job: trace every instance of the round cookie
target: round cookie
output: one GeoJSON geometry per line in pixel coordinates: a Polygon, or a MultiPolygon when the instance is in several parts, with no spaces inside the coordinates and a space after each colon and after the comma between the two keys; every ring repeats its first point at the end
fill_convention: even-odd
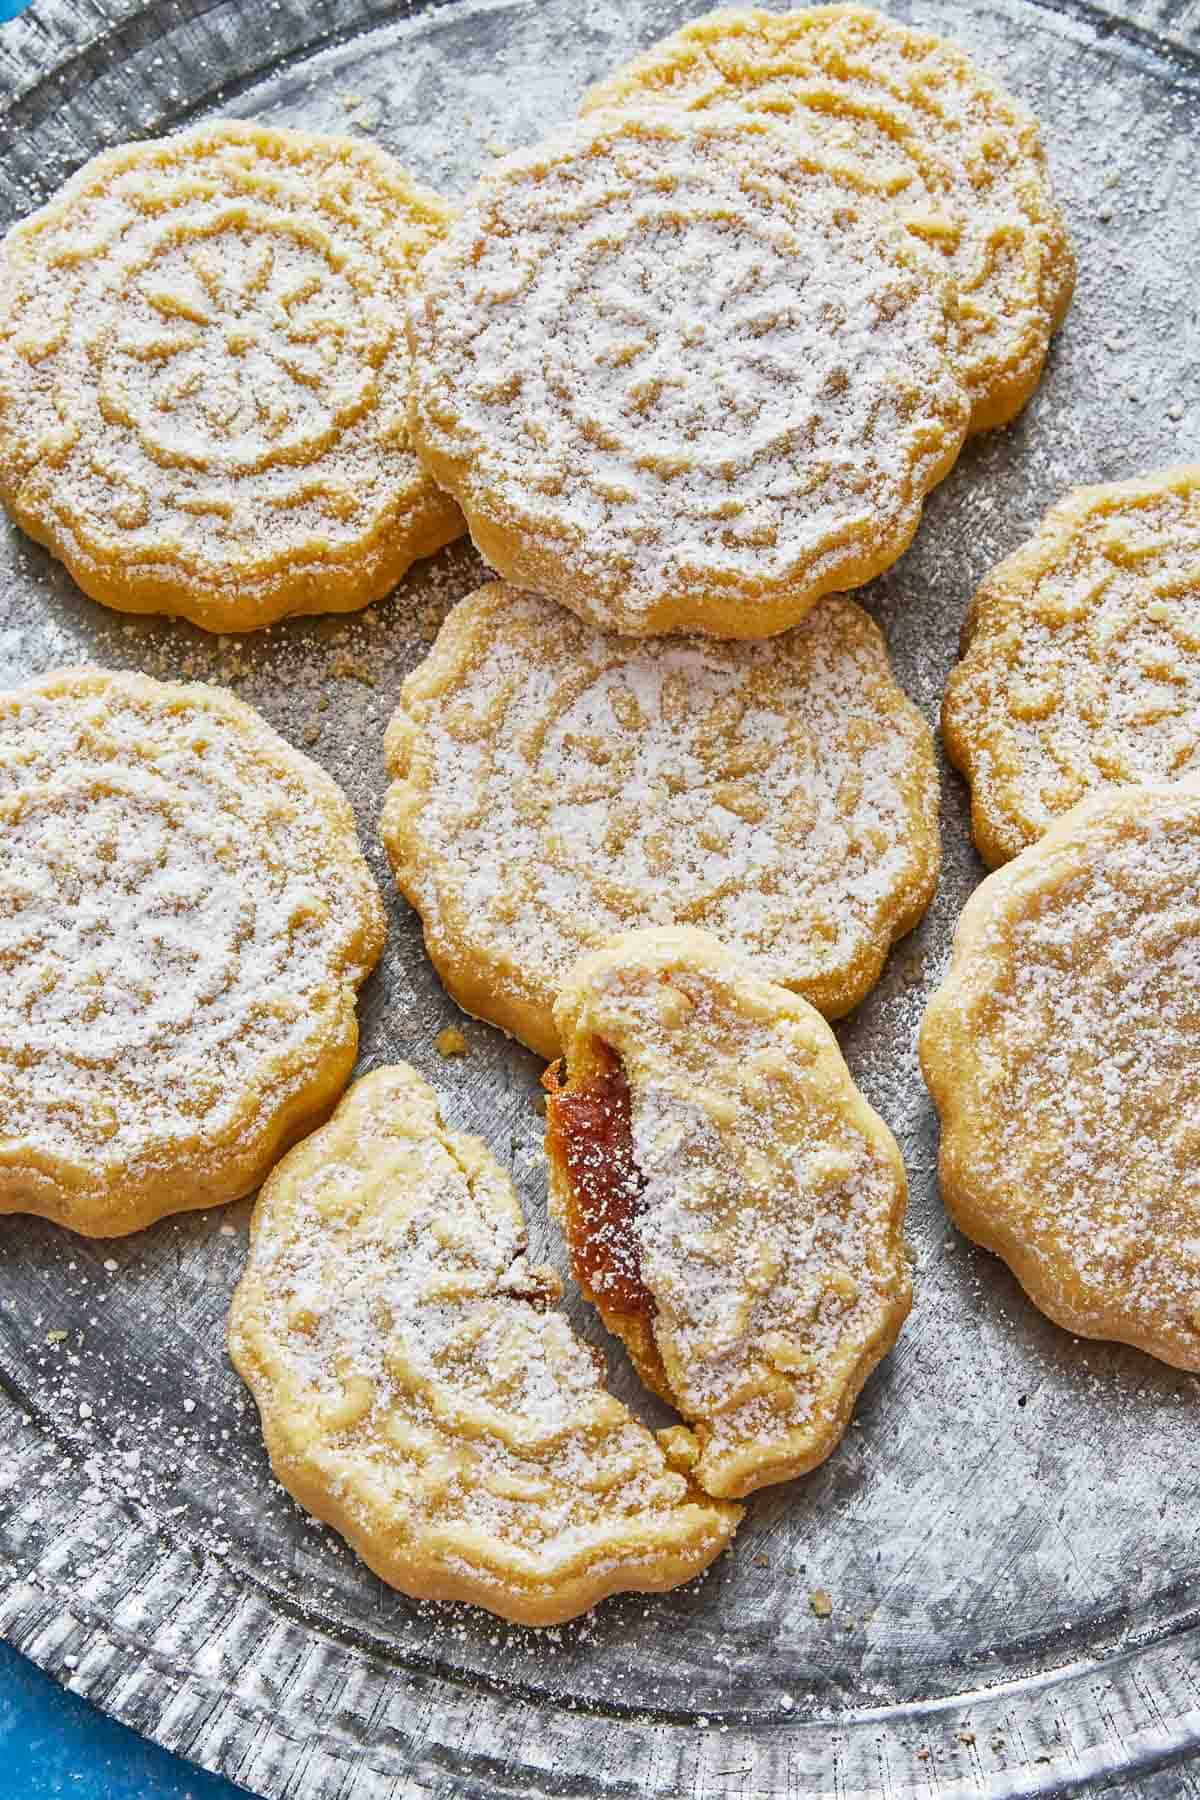
{"type": "Polygon", "coordinates": [[[1091,792],[1132,783],[1152,783],[1200,772],[1200,464],[1158,472],[1136,480],[1076,489],[1047,513],[1034,537],[993,571],[976,592],[964,630],[963,659],[950,676],[943,706],[943,734],[948,754],[971,783],[973,832],[980,855],[995,868],[1041,836],[1053,820],[1091,792]]]}
{"type": "Polygon", "coordinates": [[[916,529],[924,497],[955,461],[970,410],[956,364],[957,328],[951,291],[892,222],[871,177],[849,162],[833,167],[802,134],[732,109],[694,117],[662,108],[586,120],[495,163],[424,264],[408,310],[414,359],[413,438],[431,473],[458,498],[485,559],[515,585],[548,594],[595,623],[634,635],[691,630],[723,637],[765,637],[795,624],[823,593],[864,583],[899,557],[916,529]]]}
{"type": "Polygon", "coordinates": [[[981,884],[963,911],[948,975],[929,1005],[920,1035],[921,1064],[942,1120],[941,1181],[947,1209],[962,1231],[1006,1260],[1037,1307],[1074,1334],[1127,1342],[1179,1367],[1200,1371],[1200,1076],[1200,783],[1191,780],[1095,795],[1057,821],[1039,841],[981,884]]]}
{"type": "Polygon", "coordinates": [[[215,631],[246,631],[290,614],[356,609],[385,594],[411,564],[462,533],[462,515],[422,470],[411,448],[406,415],[409,366],[401,304],[414,264],[447,227],[448,207],[414,186],[390,156],[358,141],[218,121],[158,142],[136,143],[95,157],[47,206],[10,230],[0,253],[0,495],[22,528],[57,555],[89,596],[119,610],[176,614],[215,631]]]}
{"type": "Polygon", "coordinates": [[[932,897],[939,865],[938,782],[929,729],[894,681],[880,631],[851,600],[829,596],[795,629],[767,643],[623,638],[603,633],[541,597],[494,583],[463,600],[450,614],[428,658],[406,681],[385,741],[392,776],[380,828],[401,890],[422,915],[429,954],[455,1000],[550,1058],[559,1051],[552,1009],[565,973],[580,953],[633,926],[690,922],[757,954],[769,977],[797,989],[831,1018],[850,1010],[876,982],[891,944],[915,925],[932,897]]]}
{"type": "Polygon", "coordinates": [[[141,1228],[167,1214],[222,1204],[255,1188],[282,1149],[312,1127],[340,1093],[357,1054],[356,991],[380,955],[386,928],[382,905],[359,848],[350,806],[332,781],[229,693],[199,684],[162,684],[139,675],[69,668],[0,696],[0,1212],[33,1212],[91,1236],[118,1236],[141,1228]]]}
{"type": "Polygon", "coordinates": [[[523,1217],[511,1182],[480,1140],[444,1129],[434,1092],[411,1068],[401,1065],[377,1070],[354,1085],[329,1123],[290,1153],[266,1182],[254,1213],[249,1262],[232,1302],[229,1335],[230,1356],[256,1398],[274,1472],[307,1511],[333,1525],[384,1581],[415,1597],[473,1602],[518,1623],[547,1626],[575,1616],[611,1592],[667,1590],[706,1568],[732,1538],[742,1509],[709,1499],[670,1464],[687,1449],[687,1433],[667,1432],[664,1447],[604,1387],[601,1362],[554,1307],[562,1288],[553,1269],[528,1266],[523,1217]]]}
{"type": "Polygon", "coordinates": [[[953,44],[856,5],[829,5],[778,14],[760,9],[718,11],[694,20],[588,91],[583,112],[663,100],[697,113],[733,101],[814,132],[825,151],[859,156],[886,183],[898,217],[927,256],[950,274],[958,292],[962,370],[970,396],[972,433],[1003,424],[1022,409],[1039,382],[1050,338],[1063,322],[1074,288],[1075,262],[1061,213],[1054,199],[1038,126],[1032,115],[995,85],[953,44]]]}
{"type": "Polygon", "coordinates": [[[577,1281],[627,1347],[643,1380],[683,1413],[697,1436],[696,1480],[714,1496],[737,1497],[810,1470],[836,1447],[865,1378],[892,1346],[910,1307],[911,1285],[902,1232],[907,1190],[904,1167],[891,1133],[855,1088],[829,1027],[805,1001],[765,979],[753,960],[692,929],[630,931],[580,961],[564,983],[555,1014],[566,1061],[548,1071],[547,1137],[552,1208],[568,1240],[577,1281]]]}

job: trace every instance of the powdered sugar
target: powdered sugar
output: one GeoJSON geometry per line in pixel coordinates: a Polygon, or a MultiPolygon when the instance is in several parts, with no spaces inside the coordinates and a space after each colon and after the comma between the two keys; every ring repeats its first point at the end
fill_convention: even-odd
{"type": "Polygon", "coordinates": [[[670,1471],[652,1436],[604,1388],[594,1357],[551,1304],[561,1291],[552,1270],[528,1268],[520,1207],[510,1182],[479,1141],[445,1134],[432,1090],[406,1067],[379,1069],[353,1087],[334,1119],[280,1166],[260,1197],[251,1260],[231,1311],[231,1348],[258,1400],[279,1474],[307,1505],[336,1521],[376,1569],[408,1592],[474,1599],[531,1623],[567,1617],[616,1587],[669,1585],[708,1563],[732,1533],[738,1512],[695,1503],[684,1478],[670,1471]]]}
{"type": "Polygon", "coordinates": [[[179,610],[203,623],[250,626],[292,611],[365,602],[385,591],[406,565],[383,539],[414,539],[408,560],[456,535],[455,511],[421,472],[408,442],[405,418],[408,363],[397,302],[411,264],[445,224],[441,203],[413,188],[387,156],[361,145],[229,124],[107,154],[88,166],[49,206],[15,228],[6,241],[0,303],[0,488],[23,524],[60,554],[90,593],[137,610],[179,610]]]}
{"type": "Polygon", "coordinates": [[[223,1199],[224,1157],[270,1141],[279,1114],[303,1102],[327,1056],[353,1055],[353,990],[376,957],[382,932],[377,897],[357,850],[349,809],[330,780],[222,691],[83,671],[52,677],[6,696],[0,710],[0,809],[5,845],[0,922],[0,1041],[4,1105],[0,1157],[6,1202],[39,1205],[48,1158],[74,1173],[75,1204],[90,1200],[116,1230],[127,1194],[154,1177],[179,1179],[178,1206],[223,1199]]]}
{"type": "Polygon", "coordinates": [[[991,860],[1014,854],[1086,794],[1097,789],[1188,775],[1200,768],[1200,470],[1185,468],[1117,485],[1080,490],[1051,510],[1035,537],[987,578],[975,599],[967,654],[949,684],[946,706],[947,742],[973,782],[976,809],[991,860]]]}
{"type": "Polygon", "coordinates": [[[973,430],[1004,422],[1025,402],[1039,376],[1051,332],[1061,321],[1073,284],[1074,266],[1062,218],[1052,198],[1038,127],[1032,115],[1000,91],[957,46],[858,6],[830,6],[775,14],[761,9],[718,11],[693,21],[588,92],[587,109],[662,99],[695,111],[737,103],[804,126],[834,158],[849,154],[870,168],[915,243],[954,280],[958,294],[963,373],[972,397],[973,430]]]}
{"type": "Polygon", "coordinates": [[[915,923],[929,898],[937,869],[937,782],[927,728],[893,683],[882,640],[853,602],[830,597],[793,631],[767,643],[618,639],[581,623],[550,602],[497,584],[460,603],[425,666],[408,679],[388,744],[397,783],[386,804],[383,831],[403,886],[421,912],[435,960],[469,957],[485,987],[522,993],[548,1018],[562,976],[580,951],[631,925],[695,923],[761,956],[764,973],[800,990],[835,1016],[855,1003],[875,979],[891,941],[915,923]]]}
{"type": "Polygon", "coordinates": [[[1200,1097],[1194,1075],[1200,1038],[1200,788],[1191,783],[1120,792],[1093,800],[983,886],[966,911],[950,977],[932,1003],[923,1034],[923,1057],[944,1121],[943,1183],[949,1205],[969,1231],[1009,1258],[1039,1305],[1073,1330],[1132,1341],[1186,1367],[1200,1367],[1200,1097]]]}
{"type": "Polygon", "coordinates": [[[833,172],[804,137],[730,110],[692,118],[677,114],[598,118],[564,130],[487,171],[443,243],[426,258],[409,316],[415,358],[414,427],[423,456],[463,503],[477,540],[500,572],[614,627],[637,632],[704,621],[705,600],[742,620],[721,635],[753,635],[756,608],[795,603],[764,630],[791,623],[818,594],[866,579],[897,556],[915,528],[923,496],[954,459],[966,425],[966,397],[951,362],[956,347],[946,294],[888,221],[868,178],[855,168],[833,172]]]}
{"type": "MultiPolygon", "coordinates": [[[[701,1436],[700,1480],[715,1493],[739,1494],[808,1469],[833,1447],[864,1376],[892,1343],[909,1303],[900,1232],[905,1192],[903,1168],[890,1134],[857,1093],[827,1029],[812,1011],[765,981],[754,965],[697,931],[628,933],[580,964],[566,982],[556,1013],[569,1069],[585,1086],[596,1040],[619,1058],[632,1100],[633,1158],[642,1183],[630,1225],[653,1310],[648,1326],[661,1368],[658,1382],[701,1436]]],[[[601,1310],[641,1362],[637,1332],[597,1294],[601,1310]]],[[[564,1170],[553,1167],[559,1218],[567,1218],[564,1170]]]]}

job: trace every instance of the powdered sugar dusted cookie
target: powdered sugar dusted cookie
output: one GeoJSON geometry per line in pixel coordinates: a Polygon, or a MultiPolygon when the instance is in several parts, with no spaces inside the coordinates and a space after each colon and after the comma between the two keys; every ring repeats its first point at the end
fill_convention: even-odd
{"type": "Polygon", "coordinates": [[[1063,321],[1074,289],[1075,263],[1062,216],[1054,199],[1038,126],[1030,113],[1002,91],[956,46],[858,5],[830,5],[780,13],[757,9],[716,11],[691,22],[588,92],[584,112],[664,100],[696,113],[736,100],[741,106],[804,127],[828,154],[861,158],[887,192],[912,241],[951,276],[958,294],[962,371],[971,397],[971,431],[1000,425],[1020,411],[1040,379],[1050,337],[1063,321]]]}
{"type": "Polygon", "coordinates": [[[553,1006],[564,976],[579,954],[631,926],[692,923],[759,955],[764,974],[800,991],[830,1017],[848,1011],[876,981],[891,943],[914,926],[931,898],[938,870],[938,782],[928,728],[893,680],[882,635],[853,601],[829,596],[795,629],[767,643],[622,638],[603,633],[542,598],[496,583],[458,603],[425,663],[407,679],[385,743],[393,781],[381,828],[401,889],[422,914],[430,956],[457,1001],[549,1057],[558,1052],[553,1006]]]}
{"type": "MultiPolygon", "coordinates": [[[[274,1471],[305,1509],[335,1526],[384,1580],[415,1597],[471,1601],[522,1624],[551,1624],[573,1616],[613,1591],[669,1589],[705,1568],[732,1538],[742,1509],[710,1499],[671,1466],[662,1447],[605,1388],[596,1358],[553,1307],[561,1288],[553,1269],[528,1266],[522,1210],[511,1183],[480,1140],[445,1130],[433,1091],[410,1067],[379,1068],[354,1086],[328,1124],[285,1158],[263,1189],[255,1212],[250,1256],[230,1316],[230,1352],[258,1404],[274,1471]]],[[[687,1434],[666,1434],[674,1455],[687,1434]]]]}
{"type": "Polygon", "coordinates": [[[1076,489],[1048,512],[1034,537],[992,572],[975,595],[965,629],[963,660],[950,677],[942,713],[947,752],[971,782],[974,837],[982,857],[995,867],[1015,855],[1085,795],[1106,788],[1200,773],[1200,464],[1119,483],[1076,489]]]}
{"type": "Polygon", "coordinates": [[[599,625],[637,635],[685,629],[731,638],[771,635],[796,622],[823,593],[863,583],[895,560],[915,532],[924,497],[957,457],[970,409],[957,368],[957,328],[949,287],[892,222],[871,174],[845,160],[835,169],[803,134],[732,109],[696,117],[662,108],[585,121],[495,163],[423,266],[408,317],[415,364],[413,427],[417,448],[434,476],[460,500],[477,545],[494,568],[517,585],[548,594],[599,625]]]}
{"type": "Polygon", "coordinates": [[[566,1059],[547,1074],[552,1204],[569,1240],[575,1277],[628,1348],[641,1376],[691,1422],[700,1446],[695,1477],[712,1494],[737,1496],[810,1470],[836,1446],[866,1376],[893,1344],[910,1305],[910,1282],[902,1235],[907,1179],[893,1136],[855,1088],[828,1027],[806,1002],[765,979],[752,960],[691,929],[630,932],[581,960],[567,980],[555,1012],[566,1059]]]}
{"type": "Polygon", "coordinates": [[[219,121],[162,141],[129,145],[92,160],[49,205],[10,231],[0,257],[0,494],[21,526],[57,554],[89,595],[123,611],[176,613],[213,630],[244,630],[289,614],[358,608],[385,593],[412,563],[461,533],[461,514],[416,463],[406,421],[409,360],[402,322],[402,297],[416,259],[445,231],[449,209],[416,187],[386,153],[360,142],[219,121]]]}
{"type": "Polygon", "coordinates": [[[162,684],[138,675],[75,669],[50,674],[0,699],[0,1212],[33,1212],[97,1237],[131,1232],[167,1214],[231,1201],[255,1187],[280,1152],[317,1121],[339,1094],[355,1059],[355,992],[381,953],[385,927],[381,903],[358,846],[350,806],[332,781],[229,693],[202,685],[162,684]]]}
{"type": "Polygon", "coordinates": [[[1036,1305],[1073,1333],[1128,1342],[1182,1368],[1200,1368],[1200,785],[1195,779],[1097,795],[1067,813],[1034,845],[977,888],[959,922],[950,972],[928,1008],[921,1035],[922,1066],[942,1119],[941,1180],[947,1208],[962,1230],[1007,1261],[1036,1305]]]}

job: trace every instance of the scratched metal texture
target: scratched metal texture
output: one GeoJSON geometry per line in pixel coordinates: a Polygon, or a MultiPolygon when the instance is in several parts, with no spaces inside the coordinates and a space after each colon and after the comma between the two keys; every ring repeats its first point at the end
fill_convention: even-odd
{"type": "MultiPolygon", "coordinates": [[[[944,778],[945,873],[931,914],[839,1036],[855,1076],[899,1136],[911,1175],[917,1306],[894,1355],[869,1384],[843,1446],[817,1473],[756,1498],[734,1548],[702,1583],[665,1597],[607,1602],[587,1623],[540,1635],[499,1626],[480,1613],[415,1605],[386,1590],[272,1483],[251,1407],[223,1356],[224,1315],[244,1251],[248,1205],[172,1222],[116,1244],[85,1243],[34,1220],[4,1220],[0,1289],[0,1632],[55,1675],[146,1734],[265,1796],[373,1800],[516,1796],[663,1797],[1200,1793],[1187,1758],[1200,1741],[1196,1382],[1132,1352],[1072,1341],[1031,1309],[1004,1268],[949,1229],[937,1194],[935,1120],[916,1071],[914,1033],[962,903],[982,873],[969,845],[963,786],[944,778]],[[808,1604],[816,1587],[833,1600],[824,1622],[808,1604]]],[[[1196,455],[1200,408],[1195,245],[1200,237],[1200,7],[1152,0],[1124,18],[1094,6],[1011,0],[915,0],[910,16],[960,39],[1039,111],[1081,259],[1079,296],[1040,393],[1015,428],[973,443],[931,503],[914,549],[864,596],[887,632],[902,681],[933,721],[969,593],[1065,487],[1196,455]]],[[[42,0],[0,32],[0,226],[28,210],[101,146],[217,111],[376,136],[431,184],[461,192],[486,157],[571,114],[584,83],[685,17],[689,0],[465,0],[409,8],[374,0],[42,0]]],[[[401,677],[421,657],[444,607],[477,583],[482,565],[461,545],[423,566],[365,620],[294,623],[236,642],[167,622],[125,620],[85,601],[49,557],[6,526],[0,533],[0,683],[77,659],[227,681],[346,787],[392,914],[386,957],[362,996],[362,1067],[404,1056],[434,1079],[452,1122],[480,1132],[518,1175],[537,1251],[563,1260],[545,1220],[536,1061],[482,1025],[467,1024],[471,1056],[443,1064],[431,1040],[456,1015],[424,957],[417,921],[391,891],[375,831],[384,778],[380,738],[401,677]]],[[[656,1418],[593,1318],[576,1303],[578,1328],[608,1351],[617,1389],[656,1418]]]]}

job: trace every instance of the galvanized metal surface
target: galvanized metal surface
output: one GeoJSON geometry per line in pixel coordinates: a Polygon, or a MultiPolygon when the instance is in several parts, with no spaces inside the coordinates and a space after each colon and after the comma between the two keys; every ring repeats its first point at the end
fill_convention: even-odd
{"type": "MultiPolygon", "coordinates": [[[[700,1585],[667,1597],[609,1602],[585,1624],[542,1635],[505,1628],[476,1613],[414,1605],[385,1590],[271,1483],[253,1411],[223,1355],[224,1314],[243,1254],[248,1205],[185,1219],[114,1244],[84,1243],[34,1220],[4,1220],[0,1289],[0,1631],[55,1674],[149,1735],[267,1796],[393,1800],[466,1795],[730,1796],[1200,1792],[1183,1758],[1200,1741],[1196,1381],[1129,1351],[1074,1342],[1031,1309],[1004,1268],[949,1229],[936,1191],[936,1124],[917,1073],[913,1035],[963,901],[982,873],[969,845],[963,786],[945,778],[945,870],[934,910],[839,1036],[856,1077],[898,1134],[911,1174],[917,1305],[897,1351],[869,1385],[843,1447],[808,1480],[758,1496],[734,1549],[700,1585]],[[818,1587],[834,1602],[825,1622],[808,1605],[818,1587]]],[[[1200,432],[1200,355],[1194,249],[1200,226],[1200,8],[1150,0],[1127,19],[1083,3],[1055,10],[1026,0],[923,0],[893,9],[960,39],[1040,113],[1080,254],[1080,293],[1039,395],[1014,429],[974,442],[933,500],[913,551],[864,597],[887,631],[901,679],[933,720],[971,589],[1065,487],[1193,456],[1200,432]]],[[[43,0],[0,33],[0,226],[29,209],[101,146],[216,111],[373,135],[435,186],[459,192],[494,148],[529,140],[573,110],[584,83],[687,16],[689,0],[473,0],[411,8],[354,0],[43,0]]],[[[402,674],[422,656],[444,607],[479,580],[479,561],[460,545],[424,566],[367,618],[290,624],[243,640],[215,640],[181,624],[123,619],[85,601],[51,559],[6,526],[0,534],[0,683],[80,659],[226,681],[343,782],[393,913],[389,947],[363,998],[362,1067],[406,1056],[435,1080],[452,1121],[481,1133],[518,1176],[537,1249],[563,1260],[545,1219],[536,1061],[482,1025],[467,1024],[471,1057],[447,1065],[432,1048],[437,1029],[457,1016],[424,957],[417,922],[392,892],[374,830],[384,781],[380,738],[402,674]]],[[[609,1351],[618,1390],[655,1415],[584,1307],[579,1327],[609,1351]]]]}

